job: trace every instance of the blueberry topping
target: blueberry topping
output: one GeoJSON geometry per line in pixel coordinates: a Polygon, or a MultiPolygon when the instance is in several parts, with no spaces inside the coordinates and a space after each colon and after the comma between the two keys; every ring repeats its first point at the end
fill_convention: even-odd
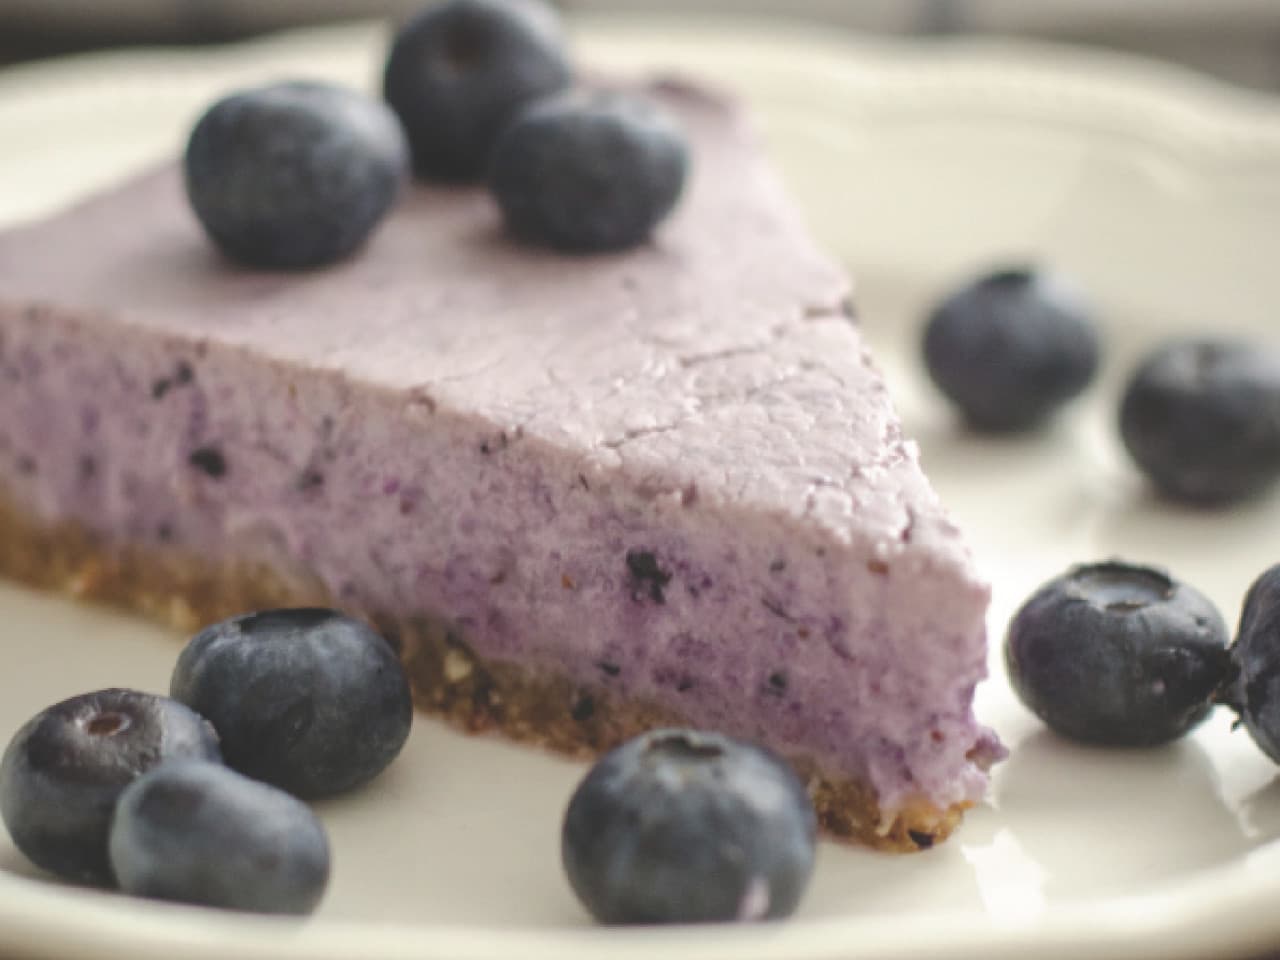
{"type": "Polygon", "coordinates": [[[568,87],[571,71],[560,22],[552,8],[539,0],[447,0],[422,11],[399,30],[389,52],[383,80],[384,97],[399,117],[408,138],[415,173],[424,179],[479,180],[485,172],[494,144],[505,125],[527,104],[568,87]]]}
{"type": "Polygon", "coordinates": [[[125,689],[108,689],[71,698],[47,708],[25,724],[11,740],[0,764],[0,813],[16,847],[36,865],[68,880],[101,884],[112,882],[107,852],[108,825],[118,796],[135,778],[160,763],[179,758],[219,760],[218,740],[210,724],[180,703],[161,697],[125,689]]]}
{"type": "Polygon", "coordinates": [[[927,322],[923,347],[925,363],[933,381],[975,429],[987,431],[1020,431],[1035,427],[1084,390],[1094,377],[1099,363],[1099,345],[1093,322],[1086,308],[1058,278],[1035,268],[1012,268],[984,275],[948,296],[934,309],[927,322]]]}
{"type": "Polygon", "coordinates": [[[512,234],[521,240],[566,252],[589,253],[624,249],[642,243],[675,206],[683,190],[689,164],[688,149],[680,129],[662,110],[644,99],[610,94],[583,94],[557,98],[530,107],[506,129],[495,148],[488,181],[512,234]]]}
{"type": "Polygon", "coordinates": [[[336,794],[371,780],[397,756],[407,738],[412,718],[412,703],[406,672],[389,643],[363,623],[327,609],[270,610],[237,617],[207,628],[192,639],[180,655],[171,680],[171,695],[210,719],[219,734],[226,763],[242,773],[307,798],[336,794]]]}
{"type": "Polygon", "coordinates": [[[407,166],[407,148],[396,118],[384,104],[353,91],[318,83],[289,82],[233,93],[214,104],[199,120],[190,137],[185,158],[186,188],[192,207],[210,237],[228,257],[248,266],[275,269],[303,269],[337,261],[355,252],[389,210],[401,188],[407,166]]]}
{"type": "Polygon", "coordinates": [[[1258,494],[1280,479],[1280,352],[1255,343],[1199,340],[1169,343],[1148,356],[1131,375],[1119,412],[1122,441],[1136,463],[1161,491],[1176,498],[1204,502],[1227,502],[1258,494]]]}
{"type": "Polygon", "coordinates": [[[1259,576],[1247,594],[1236,638],[1231,650],[1232,676],[1222,699],[1236,710],[1255,742],[1273,760],[1280,764],[1280,565],[1275,565],[1259,576]]]}
{"type": "Polygon", "coordinates": [[[306,805],[288,793],[250,779],[220,765],[190,760],[166,764],[136,779],[119,798],[109,836],[110,862],[121,889],[133,895],[246,911],[289,914],[309,914],[321,900],[328,882],[330,867],[329,845],[323,826],[306,805]]]}
{"type": "Polygon", "coordinates": [[[709,922],[782,918],[796,910],[814,866],[816,817],[804,787],[786,763],[763,748],[712,733],[672,729],[649,732],[607,753],[590,771],[572,796],[562,828],[562,859],[572,887],[584,906],[599,922],[612,924],[709,922]]]}
{"type": "Polygon", "coordinates": [[[1023,605],[1009,625],[1004,652],[1011,681],[1019,698],[1053,730],[1076,741],[1117,746],[1145,746],[1166,743],[1190,731],[1209,714],[1215,692],[1228,674],[1227,629],[1213,603],[1192,587],[1174,580],[1160,570],[1113,561],[1076,567],[1043,585],[1023,605]]]}

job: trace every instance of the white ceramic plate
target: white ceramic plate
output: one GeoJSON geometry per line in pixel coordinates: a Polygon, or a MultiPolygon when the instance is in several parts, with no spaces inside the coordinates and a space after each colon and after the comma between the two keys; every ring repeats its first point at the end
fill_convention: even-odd
{"type": "MultiPolygon", "coordinates": [[[[680,66],[738,88],[756,104],[775,154],[820,233],[860,277],[862,314],[927,466],[994,582],[993,638],[1026,592],[1072,562],[1117,554],[1164,564],[1211,594],[1233,620],[1248,581],[1280,556],[1280,496],[1226,512],[1189,511],[1154,500],[1123,460],[1111,428],[1118,380],[1139,350],[1176,331],[1227,329],[1273,338],[1280,311],[1280,107],[1153,66],[1063,50],[966,45],[935,48],[878,45],[811,32],[710,21],[680,26],[640,20],[582,25],[581,53],[598,64],[680,66]],[[920,376],[915,351],[922,308],[944,285],[992,257],[1043,257],[1071,273],[1097,300],[1107,331],[1106,378],[1055,428],[1026,440],[979,440],[962,432],[920,376]]],[[[336,847],[334,885],[319,914],[305,923],[255,920],[68,889],[39,880],[0,839],[0,950],[25,957],[96,958],[534,958],[616,960],[667,954],[701,960],[880,958],[1226,957],[1280,945],[1280,792],[1273,765],[1220,715],[1179,745],[1144,753],[1085,750],[1055,740],[1012,700],[994,644],[993,679],[980,689],[978,708],[1014,751],[996,774],[989,805],[973,811],[953,840],[925,854],[895,857],[824,843],[814,886],[796,920],[763,928],[637,931],[591,929],[560,876],[557,850],[560,813],[582,766],[488,739],[467,738],[421,719],[403,758],[369,791],[322,807],[336,847]]],[[[200,106],[231,85],[300,72],[370,85],[384,41],[377,27],[318,31],[220,53],[131,53],[11,70],[0,77],[0,221],[38,214],[179,147],[200,106]]],[[[7,586],[0,589],[0,737],[53,699],[112,683],[165,690],[178,639],[139,621],[7,586]]]]}

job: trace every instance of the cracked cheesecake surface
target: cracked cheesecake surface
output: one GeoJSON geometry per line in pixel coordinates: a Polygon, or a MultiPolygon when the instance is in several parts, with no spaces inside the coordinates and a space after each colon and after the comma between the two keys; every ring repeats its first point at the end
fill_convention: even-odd
{"type": "MultiPolygon", "coordinates": [[[[987,587],[932,492],[851,316],[847,277],[809,238],[737,106],[678,82],[650,89],[682,120],[693,146],[693,176],[682,206],[649,246],[622,254],[574,259],[517,246],[503,235],[497,211],[483,190],[414,187],[360,255],[330,269],[291,275],[239,270],[217,257],[188,210],[176,166],[153,171],[51,219],[0,233],[0,485],[16,540],[52,550],[62,575],[93,568],[107,585],[87,593],[150,609],[167,592],[197,620],[229,613],[246,590],[183,596],[269,570],[272,602],[327,601],[378,620],[418,663],[419,701],[460,721],[567,748],[598,749],[653,722],[685,722],[762,740],[805,770],[828,828],[896,848],[927,846],[950,830],[959,809],[981,798],[998,743],[972,716],[973,687],[985,675],[987,587]]],[[[9,557],[7,570],[46,583],[53,576],[9,557]]]]}

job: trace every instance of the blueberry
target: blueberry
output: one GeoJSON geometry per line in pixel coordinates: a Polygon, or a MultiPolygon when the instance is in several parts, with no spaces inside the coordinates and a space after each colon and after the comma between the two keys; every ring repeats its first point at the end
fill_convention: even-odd
{"type": "Polygon", "coordinates": [[[807,885],[814,865],[816,816],[803,786],[785,762],[762,748],[713,733],[670,729],[644,734],[611,751],[594,766],[573,794],[563,823],[562,858],[571,886],[588,911],[601,923],[670,923],[773,919],[793,913],[807,885]]]}
{"type": "Polygon", "coordinates": [[[405,670],[388,642],[363,623],[324,608],[267,611],[240,616],[207,628],[192,639],[180,655],[171,679],[171,695],[210,719],[219,734],[226,763],[242,773],[307,798],[340,793],[372,779],[396,757],[407,738],[412,718],[411,694],[405,670]]]}
{"type": "Polygon", "coordinates": [[[198,761],[182,761],[165,764],[134,781],[121,795],[110,830],[110,860],[121,889],[135,895],[247,911],[294,914],[309,914],[321,900],[329,880],[330,862],[328,839],[321,823],[304,803],[284,791],[247,778],[221,765],[198,761]]]}
{"type": "Polygon", "coordinates": [[[1247,594],[1236,638],[1231,650],[1232,675],[1224,690],[1223,700],[1235,709],[1254,740],[1271,759],[1280,764],[1280,565],[1275,565],[1259,576],[1247,594]]]}
{"type": "Polygon", "coordinates": [[[539,0],[448,0],[424,10],[399,29],[388,56],[383,81],[385,98],[399,116],[409,140],[415,173],[424,178],[467,181],[482,178],[494,145],[503,127],[527,104],[566,88],[572,77],[561,26],[552,8],[539,0]]]}
{"type": "Polygon", "coordinates": [[[1227,628],[1213,604],[1199,592],[1156,569],[1114,561],[1078,566],[1043,585],[1026,601],[1009,625],[1004,652],[1011,681],[1019,698],[1053,730],[1066,737],[1083,742],[1117,746],[1148,746],[1168,742],[1185,734],[1205,718],[1228,669],[1227,628]]]}
{"type": "Polygon", "coordinates": [[[657,106],[640,97],[597,93],[568,95],[532,106],[511,123],[495,147],[489,183],[511,233],[521,240],[567,252],[602,252],[627,248],[643,242],[674,207],[681,195],[690,162],[684,135],[672,119],[657,106]]]}
{"type": "Polygon", "coordinates": [[[200,119],[191,133],[185,156],[186,191],[192,207],[210,237],[227,256],[248,266],[277,269],[300,269],[334,262],[355,252],[389,210],[401,189],[408,165],[407,145],[395,117],[384,104],[350,90],[318,83],[286,82],[234,93],[216,102],[200,119]]]}
{"type": "Polygon", "coordinates": [[[986,274],[948,296],[933,310],[927,322],[923,347],[927,369],[936,386],[952,401],[975,429],[986,431],[1021,431],[1035,427],[1090,385],[1099,364],[1099,344],[1092,319],[1083,304],[1057,277],[1036,268],[1017,267],[986,274]]]}
{"type": "Polygon", "coordinates": [[[1159,489],[1174,498],[1212,503],[1236,500],[1255,495],[1280,480],[1280,351],[1260,344],[1225,340],[1188,340],[1165,344],[1146,358],[1133,373],[1124,395],[1120,413],[1120,436],[1133,459],[1159,489]]]}
{"type": "Polygon", "coordinates": [[[107,856],[108,828],[118,796],[135,778],[160,763],[178,758],[219,759],[218,740],[209,723],[180,703],[146,693],[122,689],[109,689],[73,697],[47,708],[25,724],[11,740],[0,764],[0,813],[16,847],[36,865],[68,880],[109,885],[112,879],[107,856]]]}

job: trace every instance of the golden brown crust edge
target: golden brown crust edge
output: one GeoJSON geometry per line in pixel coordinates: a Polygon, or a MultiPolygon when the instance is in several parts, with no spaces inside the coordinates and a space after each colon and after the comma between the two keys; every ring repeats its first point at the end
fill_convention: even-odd
{"type": "MultiPolygon", "coordinates": [[[[171,548],[108,549],[76,524],[46,526],[28,519],[21,511],[0,507],[0,575],[34,586],[133,611],[186,633],[243,612],[277,607],[334,605],[331,595],[314,579],[281,576],[279,572],[255,563],[215,564],[171,548]]],[[[412,680],[417,707],[469,732],[496,731],[514,739],[580,757],[591,757],[647,729],[685,723],[677,713],[653,705],[611,698],[605,691],[580,687],[563,678],[536,675],[511,664],[488,661],[476,655],[458,632],[432,617],[387,617],[373,612],[369,618],[398,647],[412,680]]],[[[835,837],[858,840],[880,850],[906,852],[927,849],[947,837],[961,820],[963,804],[942,810],[923,802],[903,809],[889,825],[883,825],[873,789],[855,780],[830,778],[808,757],[788,757],[808,785],[823,831],[835,837]]]]}

